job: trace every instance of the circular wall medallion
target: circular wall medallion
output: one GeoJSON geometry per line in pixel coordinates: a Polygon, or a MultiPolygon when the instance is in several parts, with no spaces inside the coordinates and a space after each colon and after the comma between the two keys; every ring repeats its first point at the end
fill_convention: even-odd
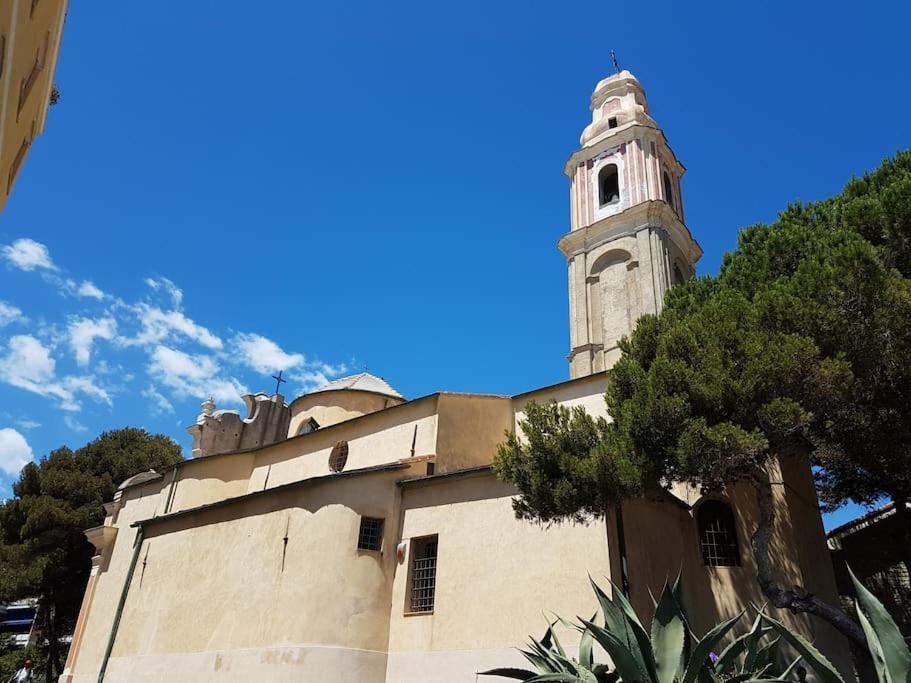
{"type": "Polygon", "coordinates": [[[329,456],[329,466],[332,471],[339,472],[343,470],[346,464],[348,455],[348,445],[347,441],[340,441],[335,444],[329,456]]]}

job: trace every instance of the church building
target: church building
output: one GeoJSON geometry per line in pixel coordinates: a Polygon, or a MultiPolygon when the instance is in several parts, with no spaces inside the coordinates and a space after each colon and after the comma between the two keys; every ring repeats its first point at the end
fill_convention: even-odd
{"type": "MultiPolygon", "coordinates": [[[[409,400],[383,379],[364,373],[341,379],[288,401],[280,394],[246,396],[247,418],[207,402],[191,428],[193,458],[160,472],[146,472],[123,482],[107,509],[106,523],[85,533],[97,549],[64,674],[63,682],[242,681],[301,681],[379,683],[474,683],[480,670],[524,663],[514,648],[546,628],[544,611],[570,618],[591,615],[597,607],[588,575],[609,589],[608,579],[625,588],[644,619],[652,612],[650,594],[682,568],[684,600],[698,633],[762,599],[749,542],[758,515],[754,492],[744,485],[713,497],[679,484],[664,499],[629,502],[621,513],[587,523],[543,526],[515,519],[511,504],[516,489],[496,478],[490,464],[506,432],[518,430],[528,401],[555,402],[604,416],[605,371],[619,358],[618,342],[643,314],[660,312],[667,289],[692,277],[702,251],[686,226],[681,179],[685,170],[651,115],[642,85],[626,70],[599,82],[591,98],[592,121],[564,168],[570,182],[570,227],[557,244],[567,260],[570,320],[569,380],[513,396],[440,392],[409,400]]],[[[835,585],[809,464],[784,461],[775,467],[776,561],[783,585],[800,585],[835,603],[835,585]]],[[[812,640],[844,671],[850,671],[848,647],[826,623],[784,613],[777,615],[812,640]]]]}

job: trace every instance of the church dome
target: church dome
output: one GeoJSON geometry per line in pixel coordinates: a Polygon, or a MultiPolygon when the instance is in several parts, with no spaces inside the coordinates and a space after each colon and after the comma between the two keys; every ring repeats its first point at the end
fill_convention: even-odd
{"type": "Polygon", "coordinates": [[[366,372],[333,380],[295,399],[290,405],[291,417],[288,436],[296,436],[403,403],[407,400],[383,379],[366,372]]]}
{"type": "Polygon", "coordinates": [[[321,386],[309,393],[315,393],[329,391],[350,390],[370,392],[398,398],[404,397],[392,387],[383,379],[367,372],[363,372],[358,374],[338,379],[321,386]]]}

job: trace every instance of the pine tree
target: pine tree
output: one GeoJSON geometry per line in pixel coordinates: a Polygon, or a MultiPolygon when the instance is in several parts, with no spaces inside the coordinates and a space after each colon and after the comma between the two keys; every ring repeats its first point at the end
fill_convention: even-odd
{"type": "Polygon", "coordinates": [[[45,458],[25,466],[13,488],[14,497],[0,504],[0,602],[27,598],[38,598],[38,626],[47,644],[46,680],[53,680],[62,670],[58,639],[74,627],[94,551],[83,534],[83,530],[104,523],[103,503],[112,500],[117,486],[132,475],[151,469],[159,470],[182,459],[180,446],[164,435],[151,435],[142,429],[127,428],[104,433],[75,452],[64,446],[53,451],[45,458]]]}

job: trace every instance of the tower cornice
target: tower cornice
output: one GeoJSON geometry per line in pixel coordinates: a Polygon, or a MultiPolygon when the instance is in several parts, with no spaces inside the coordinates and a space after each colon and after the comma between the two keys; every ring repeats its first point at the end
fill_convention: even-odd
{"type": "Polygon", "coordinates": [[[685,166],[679,161],[660,128],[636,122],[631,122],[610,131],[603,136],[576,150],[568,157],[564,165],[564,174],[568,177],[572,178],[578,164],[586,161],[613,147],[639,139],[656,142],[661,142],[668,152],[675,167],[675,171],[681,176],[686,172],[685,166]]]}
{"type": "Polygon", "coordinates": [[[686,226],[665,201],[647,201],[633,206],[620,213],[607,217],[580,229],[565,234],[558,242],[557,246],[567,259],[622,237],[634,235],[647,228],[663,229],[693,264],[702,256],[702,250],[686,226]]]}

